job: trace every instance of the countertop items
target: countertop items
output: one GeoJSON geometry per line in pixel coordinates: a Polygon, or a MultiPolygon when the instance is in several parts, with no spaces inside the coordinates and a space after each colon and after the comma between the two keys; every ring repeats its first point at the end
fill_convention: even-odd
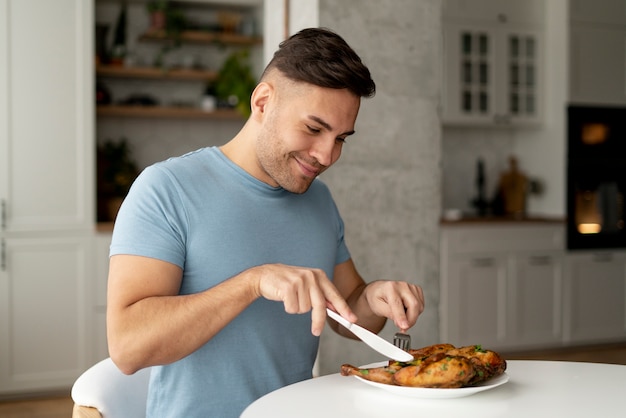
{"type": "MultiPolygon", "coordinates": [[[[543,416],[558,412],[559,416],[577,417],[602,416],[619,416],[623,408],[624,381],[626,381],[626,365],[547,361],[510,360],[506,371],[509,381],[494,388],[456,399],[424,399],[402,396],[366,384],[354,377],[342,376],[338,373],[308,380],[285,387],[264,396],[249,406],[242,414],[242,418],[269,416],[276,418],[290,418],[296,416],[302,418],[339,417],[348,418],[368,418],[416,416],[435,416],[440,418],[466,416],[478,416],[482,418],[543,416]]],[[[450,392],[456,389],[437,389],[450,392]]]]}
{"type": "Polygon", "coordinates": [[[509,159],[509,169],[501,174],[498,187],[498,193],[496,199],[498,208],[494,207],[494,213],[501,213],[508,216],[523,217],[526,212],[526,199],[528,191],[528,180],[526,176],[519,168],[518,159],[512,156],[509,159]]]}

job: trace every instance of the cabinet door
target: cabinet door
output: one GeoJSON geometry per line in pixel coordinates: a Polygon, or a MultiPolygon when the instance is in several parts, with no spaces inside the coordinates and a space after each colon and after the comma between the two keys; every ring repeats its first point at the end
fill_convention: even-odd
{"type": "Polygon", "coordinates": [[[565,286],[565,337],[566,341],[585,343],[616,341],[623,341],[626,337],[626,254],[608,252],[568,254],[565,286]]]}
{"type": "Polygon", "coordinates": [[[622,25],[626,24],[626,3],[622,0],[596,0],[592,1],[586,0],[570,0],[570,20],[577,22],[582,22],[599,24],[604,25],[609,24],[618,25],[622,25]]]}
{"type": "Polygon", "coordinates": [[[509,282],[507,304],[509,322],[508,327],[511,339],[517,349],[545,346],[553,346],[560,343],[562,335],[562,323],[561,319],[562,309],[562,254],[555,252],[530,252],[516,254],[513,262],[514,266],[509,282]]]}
{"type": "Polygon", "coordinates": [[[93,355],[92,364],[109,356],[107,339],[106,326],[107,287],[109,264],[109,249],[112,237],[110,233],[97,233],[95,240],[95,259],[94,264],[96,268],[95,281],[95,285],[92,289],[92,297],[95,302],[93,306],[93,318],[91,339],[94,346],[92,350],[93,355]]]}
{"type": "Polygon", "coordinates": [[[90,248],[86,238],[68,238],[19,238],[3,240],[5,257],[0,276],[0,393],[49,390],[69,387],[85,368],[85,278],[90,276],[89,264],[90,248]]]}
{"type": "Polygon", "coordinates": [[[6,232],[52,230],[87,229],[93,226],[93,159],[93,105],[92,2],[80,0],[0,0],[0,118],[0,150],[3,154],[0,169],[0,195],[6,232]]]}
{"type": "Polygon", "coordinates": [[[539,31],[507,28],[501,31],[498,39],[502,41],[498,45],[500,49],[497,54],[498,98],[497,110],[493,120],[497,124],[510,124],[519,125],[536,124],[541,122],[542,105],[541,84],[542,79],[541,54],[542,43],[539,31]]]}
{"type": "Polygon", "coordinates": [[[444,123],[466,125],[489,125],[500,126],[536,124],[541,122],[542,105],[541,82],[542,77],[541,38],[539,31],[520,28],[514,28],[509,25],[487,26],[476,26],[452,23],[445,23],[444,28],[444,66],[445,70],[443,118],[444,123]]]}
{"type": "Polygon", "coordinates": [[[506,323],[505,306],[507,261],[505,256],[494,254],[463,255],[450,262],[447,291],[447,306],[441,307],[447,311],[447,335],[442,335],[444,340],[455,345],[462,345],[481,344],[486,347],[500,348],[506,337],[506,323]]]}
{"type": "Polygon", "coordinates": [[[443,88],[444,92],[443,115],[443,122],[457,124],[491,124],[496,113],[495,59],[495,41],[493,31],[483,26],[477,26],[447,23],[444,26],[444,64],[445,78],[443,88]]]}
{"type": "Polygon", "coordinates": [[[622,26],[599,26],[579,24],[573,24],[571,28],[570,59],[571,74],[570,79],[570,93],[572,102],[585,104],[614,105],[626,105],[626,29],[622,26]]]}

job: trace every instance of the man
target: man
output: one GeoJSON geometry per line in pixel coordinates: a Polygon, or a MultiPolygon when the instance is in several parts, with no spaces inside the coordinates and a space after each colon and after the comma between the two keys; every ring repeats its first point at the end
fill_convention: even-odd
{"type": "MultiPolygon", "coordinates": [[[[250,402],[278,388],[310,377],[328,307],[378,333],[388,317],[403,331],[413,326],[425,306],[421,287],[400,281],[374,281],[366,285],[356,270],[345,244],[343,223],[327,187],[316,177],[337,161],[347,137],[353,134],[361,97],[371,97],[376,90],[368,69],[342,38],[326,29],[305,29],[282,43],[251,96],[251,115],[240,132],[224,146],[207,148],[148,167],[137,179],[118,214],[111,247],[107,317],[110,356],[125,374],[153,365],[148,402],[148,417],[237,417],[250,402]]],[[[353,339],[353,335],[329,321],[333,330],[353,339]]]]}

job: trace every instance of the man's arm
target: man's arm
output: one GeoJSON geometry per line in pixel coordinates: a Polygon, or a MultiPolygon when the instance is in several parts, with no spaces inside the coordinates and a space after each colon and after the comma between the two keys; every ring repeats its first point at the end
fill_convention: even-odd
{"type": "Polygon", "coordinates": [[[313,308],[315,313],[321,313],[321,318],[312,322],[312,333],[317,336],[322,332],[325,316],[325,308],[328,302],[347,318],[357,320],[347,304],[322,270],[275,264],[256,266],[242,272],[203,292],[187,295],[178,295],[183,273],[178,266],[152,258],[128,255],[115,255],[110,258],[107,311],[107,328],[110,356],[122,372],[129,374],[148,366],[172,363],[190,354],[207,342],[255,300],[260,297],[283,303],[286,312],[294,314],[307,313],[313,308]]]}
{"type": "Polygon", "coordinates": [[[204,292],[188,295],[178,295],[183,271],[177,266],[157,259],[128,255],[116,255],[111,257],[108,283],[107,328],[110,356],[124,373],[132,373],[147,366],[170,363],[180,359],[198,349],[257,298],[252,282],[241,275],[226,281],[204,292]]]}

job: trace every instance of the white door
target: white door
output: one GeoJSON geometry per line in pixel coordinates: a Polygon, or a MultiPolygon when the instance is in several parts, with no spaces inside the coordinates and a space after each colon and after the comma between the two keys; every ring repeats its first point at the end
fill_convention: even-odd
{"type": "Polygon", "coordinates": [[[506,325],[505,304],[507,268],[506,256],[498,254],[455,255],[455,260],[450,262],[447,295],[448,306],[444,307],[448,312],[448,335],[442,336],[449,343],[459,346],[479,344],[487,348],[497,348],[501,347],[506,338],[506,325]]]}
{"type": "Polygon", "coordinates": [[[3,269],[0,273],[0,303],[1,309],[0,332],[0,392],[5,393],[20,391],[67,388],[85,368],[85,351],[84,278],[88,276],[88,265],[90,246],[85,238],[69,238],[27,238],[5,239],[5,257],[3,269]]]}
{"type": "Polygon", "coordinates": [[[92,5],[90,1],[76,0],[0,0],[0,123],[0,149],[3,155],[0,167],[0,198],[2,204],[5,233],[28,231],[89,229],[93,224],[93,180],[94,176],[93,131],[93,41],[92,5]]]}
{"type": "Polygon", "coordinates": [[[508,327],[511,339],[517,349],[547,346],[554,346],[560,344],[562,336],[562,253],[554,252],[523,252],[515,255],[513,271],[509,282],[507,304],[509,322],[508,327]]]}
{"type": "Polygon", "coordinates": [[[577,254],[569,254],[567,260],[567,271],[565,285],[566,292],[564,301],[565,337],[567,342],[589,343],[615,341],[623,341],[626,337],[626,254],[614,252],[585,252],[577,254]]]}
{"type": "Polygon", "coordinates": [[[0,0],[0,394],[68,388],[87,365],[85,344],[87,283],[92,274],[90,234],[94,226],[94,215],[93,48],[93,2],[81,0],[0,0]]]}
{"type": "Polygon", "coordinates": [[[625,26],[593,25],[574,24],[571,28],[570,61],[571,65],[570,86],[571,101],[577,103],[603,105],[626,105],[626,30],[625,26]]]}

